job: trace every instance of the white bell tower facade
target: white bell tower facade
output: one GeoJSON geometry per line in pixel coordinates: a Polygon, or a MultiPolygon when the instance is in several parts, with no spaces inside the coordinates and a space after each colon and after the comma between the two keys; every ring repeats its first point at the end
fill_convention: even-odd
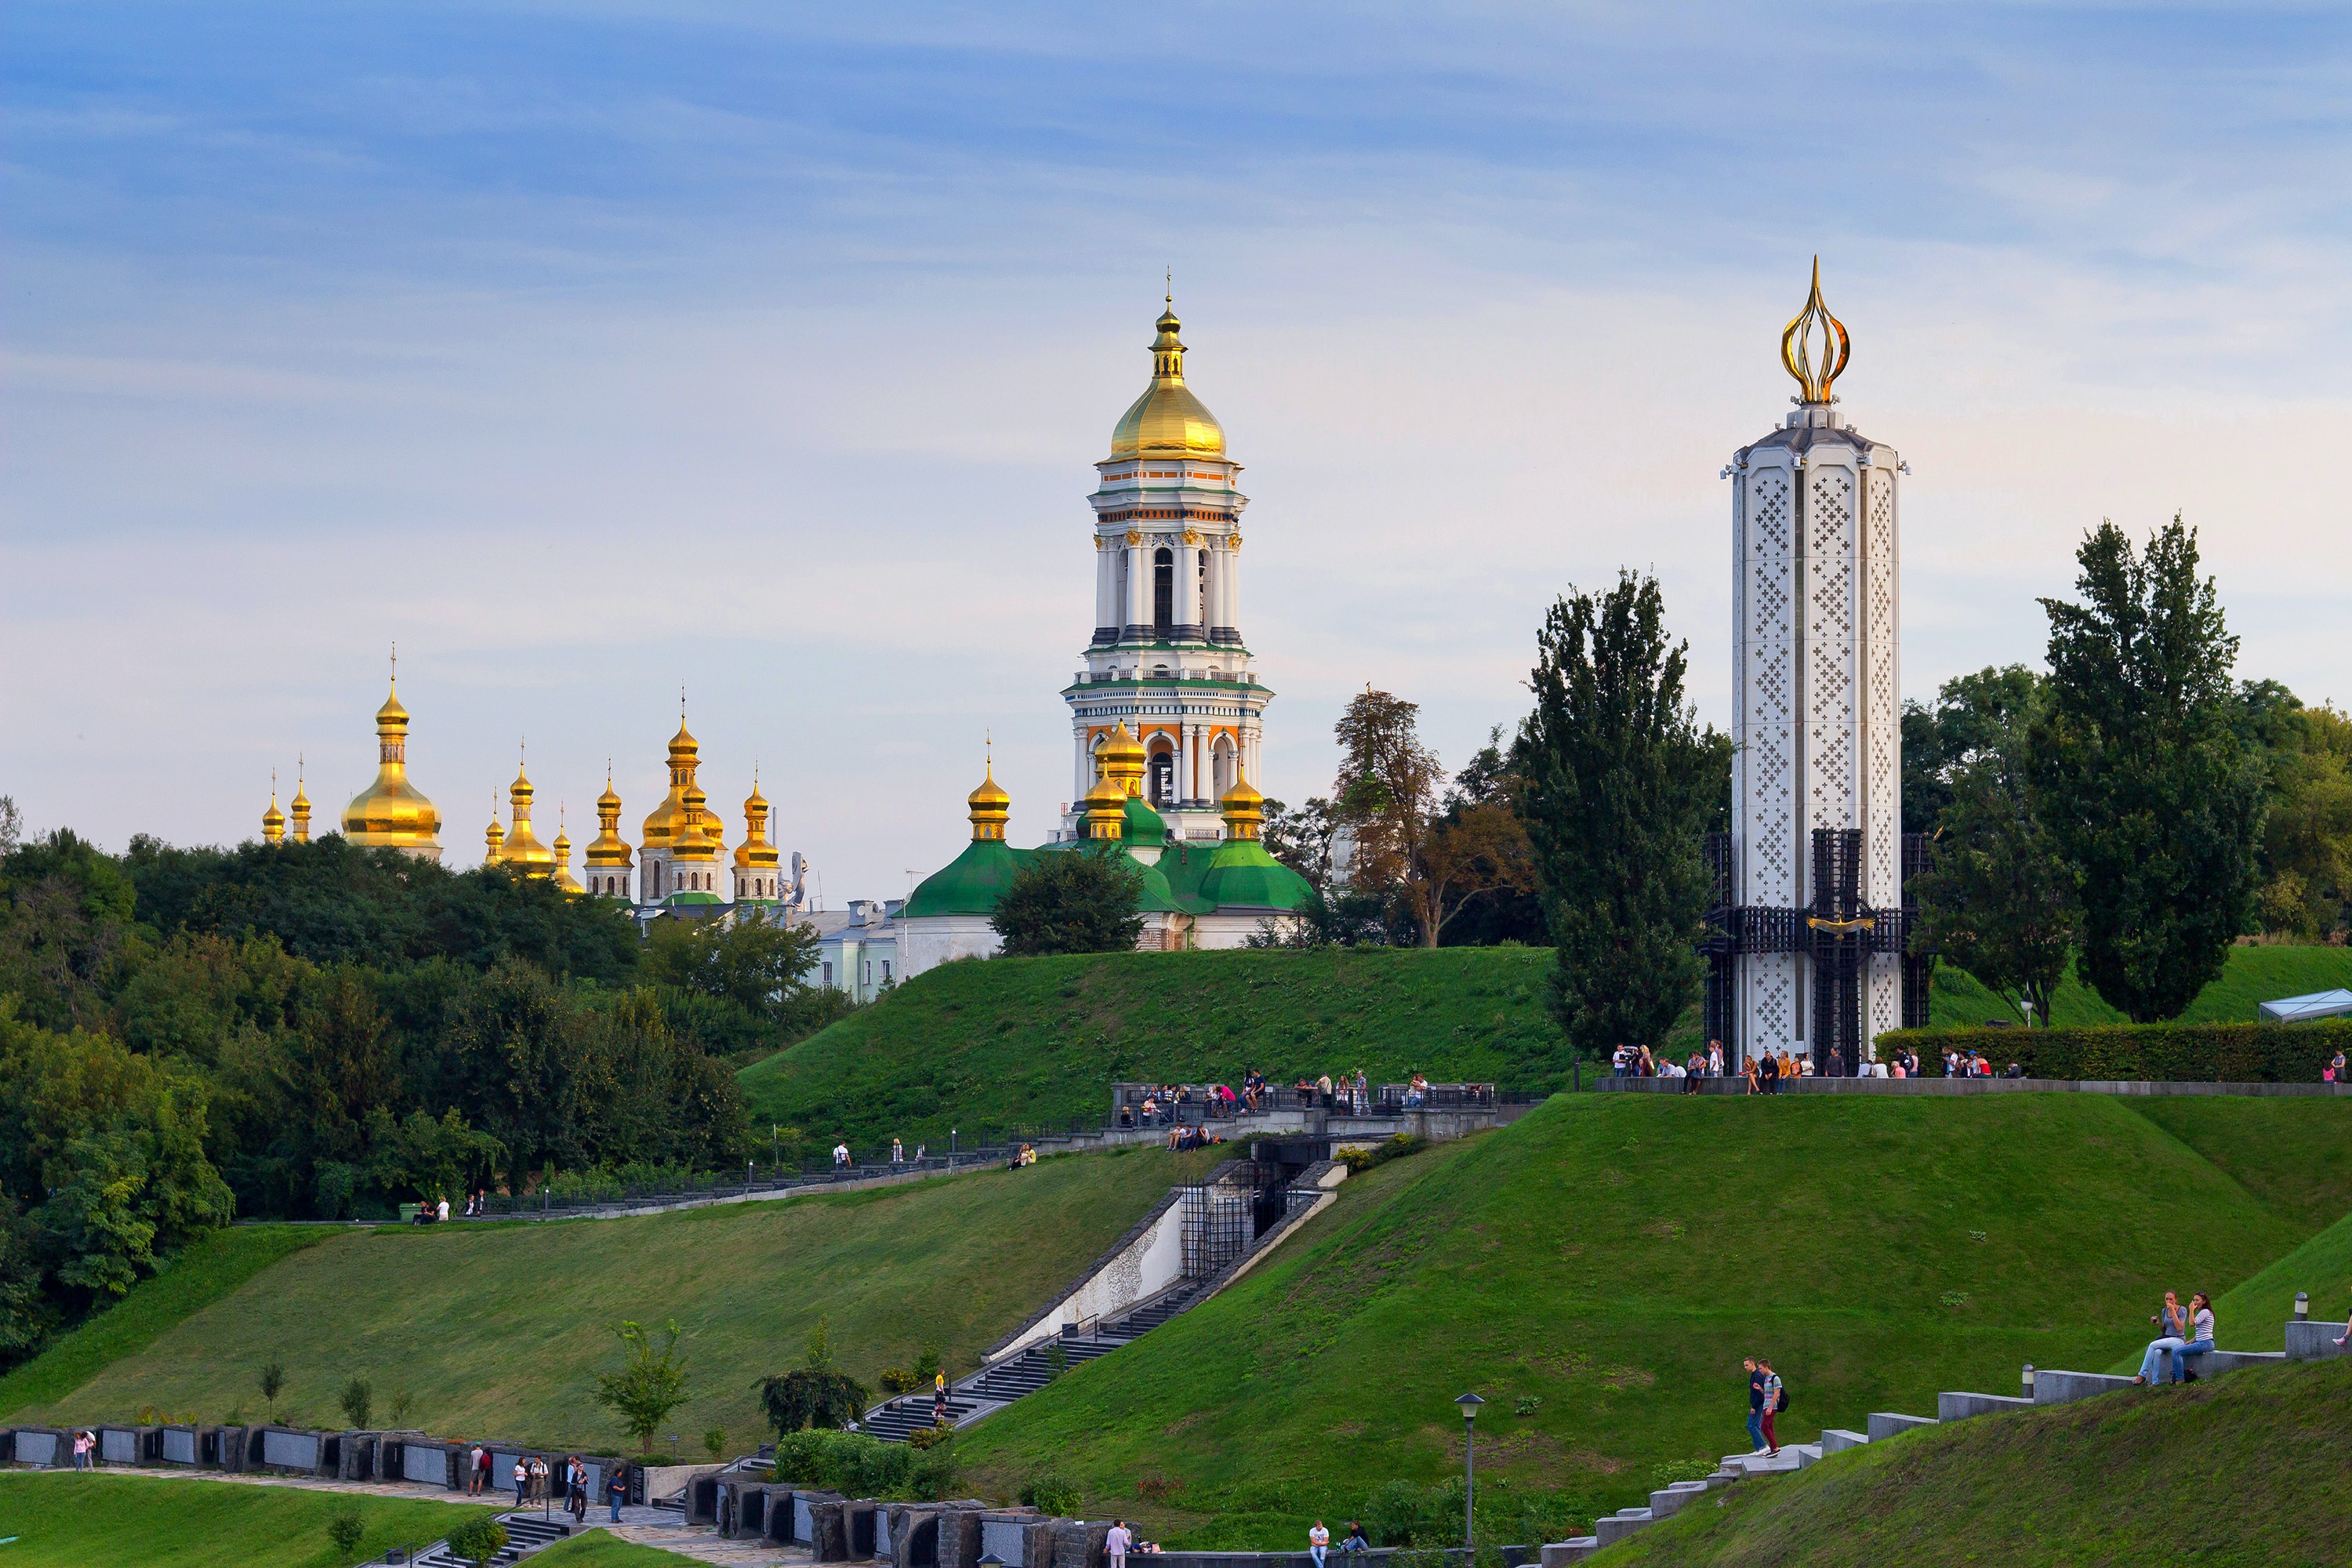
{"type": "Polygon", "coordinates": [[[1709,918],[1707,1026],[1740,1058],[1786,1051],[1829,1073],[1874,1059],[1873,1040],[1926,1011],[1926,965],[1905,960],[1906,861],[1901,818],[1898,549],[1900,455],[1848,425],[1831,390],[1849,354],[1847,332],[1822,304],[1816,260],[1811,297],[1783,334],[1783,362],[1801,389],[1781,427],[1737,452],[1725,475],[1733,480],[1735,752],[1730,834],[1709,846],[1717,904],[1709,918]]]}
{"type": "Polygon", "coordinates": [[[1075,765],[1059,838],[1085,837],[1085,796],[1096,781],[1096,754],[1121,722],[1145,751],[1142,795],[1178,840],[1217,840],[1225,831],[1219,801],[1244,773],[1258,778],[1262,714],[1274,694],[1255,680],[1240,627],[1242,514],[1249,501],[1236,489],[1241,466],[1228,458],[1223,430],[1183,381],[1183,346],[1171,301],[1157,323],[1153,381],[1116,426],[1110,456],[1097,464],[1099,484],[1088,499],[1094,512],[1095,615],[1084,668],[1063,694],[1072,709],[1075,765]]]}

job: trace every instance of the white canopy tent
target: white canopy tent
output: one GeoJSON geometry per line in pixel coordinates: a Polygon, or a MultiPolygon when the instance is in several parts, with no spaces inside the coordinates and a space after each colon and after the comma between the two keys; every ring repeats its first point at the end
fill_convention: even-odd
{"type": "Polygon", "coordinates": [[[2259,1006],[2260,1020],[2265,1022],[2305,1021],[2352,1014],[2352,990],[2336,989],[2262,1003],[2259,1006]]]}

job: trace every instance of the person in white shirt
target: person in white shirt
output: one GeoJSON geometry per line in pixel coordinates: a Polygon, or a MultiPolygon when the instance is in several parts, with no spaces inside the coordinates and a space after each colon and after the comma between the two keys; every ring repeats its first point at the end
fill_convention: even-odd
{"type": "Polygon", "coordinates": [[[1330,1539],[1330,1534],[1323,1521],[1318,1519],[1308,1532],[1310,1544],[1310,1554],[1317,1568],[1325,1568],[1327,1552],[1330,1539]]]}
{"type": "Polygon", "coordinates": [[[437,1206],[437,1221],[446,1222],[450,1216],[450,1206],[446,1196],[439,1200],[437,1206]]]}
{"type": "Polygon", "coordinates": [[[833,1160],[836,1169],[845,1169],[850,1162],[850,1154],[845,1142],[837,1143],[833,1152],[833,1160]]]}
{"type": "Polygon", "coordinates": [[[2185,1332],[2185,1342],[2172,1352],[2173,1382],[2195,1381],[2197,1375],[2189,1369],[2187,1357],[2210,1352],[2214,1347],[2214,1316],[2208,1295],[2200,1290],[2192,1296],[2189,1310],[2189,1327],[2185,1332]]]}
{"type": "Polygon", "coordinates": [[[1121,1520],[1115,1520],[1106,1538],[1105,1548],[1113,1568],[1123,1568],[1127,1554],[1133,1542],[1133,1537],[1121,1520]]]}
{"type": "Polygon", "coordinates": [[[1707,1077],[1721,1078],[1724,1072],[1724,1051],[1720,1040],[1711,1040],[1707,1054],[1707,1077]]]}

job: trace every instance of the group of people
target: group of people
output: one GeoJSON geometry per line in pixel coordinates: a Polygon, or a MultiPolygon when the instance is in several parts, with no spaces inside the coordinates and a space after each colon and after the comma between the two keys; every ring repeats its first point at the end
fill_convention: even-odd
{"type": "MultiPolygon", "coordinates": [[[[551,1500],[551,1482],[560,1479],[563,1489],[563,1508],[577,1521],[583,1520],[588,1505],[589,1468],[578,1455],[568,1456],[561,1462],[560,1476],[542,1457],[518,1455],[511,1467],[510,1481],[518,1508],[551,1500]]],[[[493,1455],[485,1446],[476,1443],[469,1451],[467,1494],[476,1497],[498,1489],[492,1475],[493,1455]]],[[[628,1483],[625,1475],[616,1468],[607,1478],[605,1486],[613,1521],[618,1522],[628,1483]]]]}
{"type": "Polygon", "coordinates": [[[1778,1457],[1780,1451],[1775,1426],[1775,1416],[1788,1407],[1788,1395],[1785,1386],[1767,1357],[1748,1357],[1744,1362],[1749,1384],[1749,1409],[1748,1425],[1752,1454],[1778,1457]]]}
{"type": "MultiPolygon", "coordinates": [[[[891,1142],[890,1161],[893,1164],[908,1163],[909,1159],[900,1137],[894,1136],[891,1142]]],[[[919,1142],[911,1157],[912,1163],[920,1163],[927,1158],[927,1144],[919,1142]]]]}
{"type": "Polygon", "coordinates": [[[1158,1542],[1143,1540],[1138,1537],[1123,1519],[1115,1520],[1106,1537],[1105,1550],[1113,1568],[1122,1568],[1126,1558],[1130,1552],[1138,1554],[1159,1554],[1162,1549],[1158,1542]]]}
{"type": "Polygon", "coordinates": [[[79,1471],[91,1468],[96,1461],[98,1440],[95,1432],[86,1429],[78,1429],[73,1434],[71,1449],[73,1468],[79,1471]]]}
{"type": "MultiPolygon", "coordinates": [[[[1818,1068],[1812,1058],[1797,1056],[1787,1050],[1756,1052],[1733,1069],[1733,1075],[1745,1079],[1747,1094],[1776,1094],[1782,1080],[1818,1075],[1830,1078],[1862,1077],[1899,1079],[1920,1077],[1919,1057],[1908,1046],[1893,1048],[1885,1059],[1859,1059],[1849,1065],[1843,1048],[1833,1044],[1818,1068]]],[[[1684,1093],[1698,1093],[1704,1079],[1727,1077],[1727,1053],[1720,1040],[1711,1040],[1704,1051],[1694,1048],[1684,1062],[1655,1053],[1646,1045],[1620,1045],[1612,1055],[1612,1070],[1620,1077],[1661,1078],[1684,1080],[1684,1093]]],[[[1993,1077],[1995,1069],[1982,1054],[1947,1049],[1944,1067],[1948,1077],[1993,1077]]],[[[2021,1067],[2012,1062],[2000,1076],[2022,1078],[2021,1067]]]]}
{"type": "MultiPolygon", "coordinates": [[[[1309,1554],[1318,1568],[1322,1568],[1331,1545],[1331,1535],[1323,1520],[1318,1519],[1308,1531],[1309,1554]]],[[[1339,1550],[1345,1554],[1370,1551],[1370,1544],[1360,1521],[1349,1521],[1347,1536],[1339,1543],[1339,1550]]]]}
{"type": "Polygon", "coordinates": [[[2161,1310],[2149,1320],[2159,1326],[2159,1335],[2149,1342],[2134,1384],[2143,1385],[2197,1381],[2197,1373],[2189,1365],[2189,1358],[2213,1350],[2215,1321],[2210,1298],[2202,1290],[2193,1293],[2188,1307],[2183,1310],[2175,1292],[2167,1290],[2161,1310]]]}
{"type": "Polygon", "coordinates": [[[1223,1143],[1226,1140],[1220,1134],[1212,1133],[1205,1125],[1198,1124],[1181,1124],[1171,1129],[1167,1140],[1167,1147],[1172,1151],[1181,1151],[1223,1143]]]}

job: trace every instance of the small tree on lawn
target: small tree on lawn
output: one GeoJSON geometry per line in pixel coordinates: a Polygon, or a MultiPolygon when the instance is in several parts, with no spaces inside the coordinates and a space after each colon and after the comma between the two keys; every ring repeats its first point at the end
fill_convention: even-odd
{"type": "Polygon", "coordinates": [[[276,1403],[283,1388],[285,1380],[285,1368],[282,1361],[273,1357],[262,1365],[257,1375],[257,1382],[274,1420],[276,1403]]]}
{"type": "Polygon", "coordinates": [[[1140,901],[1144,882],[1141,869],[1114,846],[1091,846],[1035,855],[1017,873],[991,917],[991,924],[1003,939],[1003,952],[1015,956],[1132,951],[1142,930],[1140,901]]]}
{"type": "Polygon", "coordinates": [[[620,1372],[597,1373],[596,1401],[613,1412],[625,1433],[639,1441],[641,1452],[651,1452],[653,1436],[674,1410],[685,1402],[686,1366],[676,1352],[682,1333],[674,1320],[665,1324],[666,1340],[656,1347],[654,1337],[635,1321],[624,1321],[617,1331],[629,1351],[629,1362],[620,1372]]]}
{"type": "Polygon", "coordinates": [[[372,1384],[363,1376],[355,1374],[351,1379],[340,1397],[339,1404],[352,1429],[367,1429],[370,1425],[373,1397],[372,1384]]]}
{"type": "Polygon", "coordinates": [[[867,1391],[856,1380],[832,1369],[825,1323],[822,1320],[809,1334],[803,1366],[785,1374],[766,1376],[753,1384],[772,1426],[780,1437],[808,1428],[838,1429],[859,1417],[868,1401],[867,1391]]]}
{"type": "Polygon", "coordinates": [[[340,1554],[338,1561],[348,1561],[357,1551],[366,1531],[363,1522],[357,1514],[346,1512],[336,1516],[328,1525],[328,1535],[340,1554]]]}
{"type": "Polygon", "coordinates": [[[509,1535],[504,1526],[492,1518],[478,1518],[451,1531],[446,1538],[449,1550],[457,1555],[476,1564],[476,1568],[487,1568],[508,1544],[509,1535]]]}

